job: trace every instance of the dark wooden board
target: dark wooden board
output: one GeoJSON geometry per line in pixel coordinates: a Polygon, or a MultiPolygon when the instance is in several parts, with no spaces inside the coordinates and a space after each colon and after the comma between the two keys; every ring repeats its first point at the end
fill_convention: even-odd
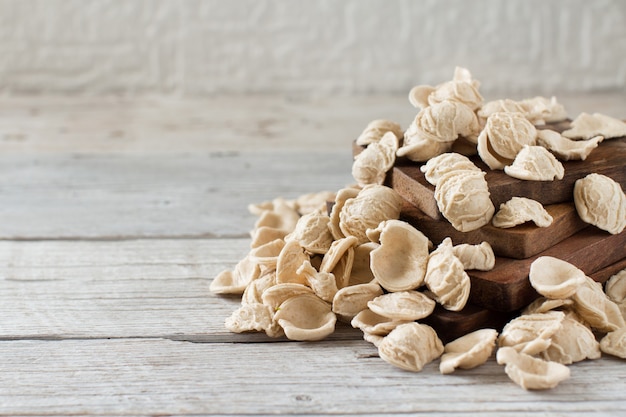
{"type": "MultiPolygon", "coordinates": [[[[498,311],[477,306],[469,303],[462,311],[456,312],[446,310],[439,305],[430,316],[423,320],[424,323],[433,327],[442,341],[446,343],[473,331],[485,328],[492,328],[500,331],[506,323],[518,315],[520,311],[504,312],[498,311]]],[[[604,283],[613,275],[626,268],[626,256],[625,258],[596,272],[589,275],[592,279],[598,282],[604,283]]]]}
{"type": "MultiPolygon", "coordinates": [[[[573,201],[573,187],[576,180],[582,178],[591,173],[597,173],[607,175],[622,185],[622,189],[626,189],[626,138],[605,140],[594,150],[585,161],[571,161],[563,162],[565,173],[563,180],[547,181],[526,181],[510,177],[501,170],[491,170],[476,156],[470,158],[479,168],[486,172],[486,180],[489,187],[490,197],[496,209],[503,203],[515,196],[531,198],[545,205],[573,201]]],[[[404,198],[430,217],[437,219],[443,219],[434,198],[435,187],[428,183],[420,169],[421,164],[414,163],[406,160],[399,160],[393,168],[388,177],[388,184],[404,198]]]]}
{"type": "Polygon", "coordinates": [[[594,227],[590,226],[538,254],[522,260],[502,257],[496,257],[495,267],[490,271],[468,271],[471,281],[470,302],[481,307],[502,311],[512,311],[523,307],[538,296],[530,284],[528,277],[531,263],[539,256],[551,256],[559,258],[571,263],[581,269],[589,276],[625,258],[626,254],[626,231],[616,235],[612,235],[594,227]]]}
{"type": "Polygon", "coordinates": [[[401,213],[401,219],[407,221],[421,231],[433,242],[441,242],[445,237],[450,237],[454,244],[464,243],[477,244],[486,241],[491,245],[496,255],[519,259],[528,258],[547,249],[588,226],[579,217],[573,203],[564,203],[545,206],[547,210],[553,218],[552,225],[543,228],[537,227],[534,223],[529,222],[507,229],[499,228],[489,225],[470,232],[461,232],[457,230],[448,222],[444,220],[438,220],[426,215],[406,200],[401,213]]]}

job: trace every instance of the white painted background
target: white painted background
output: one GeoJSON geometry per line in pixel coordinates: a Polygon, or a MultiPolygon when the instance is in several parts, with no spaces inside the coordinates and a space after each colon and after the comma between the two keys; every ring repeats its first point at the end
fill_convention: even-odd
{"type": "Polygon", "coordinates": [[[271,0],[0,0],[0,95],[37,94],[100,94],[189,96],[236,93],[323,94],[404,93],[416,83],[436,83],[449,79],[455,65],[467,66],[482,83],[482,92],[543,93],[600,91],[626,91],[626,0],[428,0],[333,0],[323,1],[271,0]]]}

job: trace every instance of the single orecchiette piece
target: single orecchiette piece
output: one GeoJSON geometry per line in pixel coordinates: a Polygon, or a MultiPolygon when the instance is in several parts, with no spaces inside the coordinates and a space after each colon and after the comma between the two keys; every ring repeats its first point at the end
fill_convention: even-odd
{"type": "Polygon", "coordinates": [[[461,170],[467,170],[479,172],[481,171],[470,159],[465,156],[458,153],[448,152],[437,156],[428,160],[426,164],[422,165],[420,169],[425,175],[425,179],[431,184],[436,186],[441,176],[450,172],[461,170]]]}
{"type": "MultiPolygon", "coordinates": [[[[263,303],[263,295],[269,289],[277,285],[276,280],[276,271],[271,269],[263,272],[262,275],[250,282],[244,291],[241,300],[241,304],[248,304],[263,303]]],[[[298,283],[293,285],[299,285],[298,283]]]]}
{"type": "Polygon", "coordinates": [[[451,239],[447,238],[429,256],[424,282],[435,298],[445,309],[453,311],[458,311],[464,308],[469,297],[470,291],[470,280],[461,262],[454,254],[451,239]]]}
{"type": "Polygon", "coordinates": [[[252,304],[244,304],[234,311],[225,321],[225,326],[230,332],[239,333],[251,331],[264,331],[267,329],[272,329],[273,323],[273,313],[269,307],[263,304],[257,303],[252,304]]]}
{"type": "Polygon", "coordinates": [[[621,137],[626,136],[626,122],[620,120],[609,116],[598,113],[591,114],[581,113],[571,122],[571,128],[563,132],[562,135],[572,139],[589,139],[598,136],[602,136],[606,139],[621,137]]]}
{"type": "Polygon", "coordinates": [[[302,284],[306,284],[306,279],[304,275],[297,272],[301,265],[306,261],[310,261],[310,257],[299,244],[297,241],[289,241],[283,247],[278,257],[276,268],[277,277],[276,278],[278,283],[285,283],[292,282],[302,284]]]}
{"type": "Polygon", "coordinates": [[[540,353],[543,359],[560,363],[565,365],[580,361],[587,359],[597,359],[601,356],[600,347],[593,333],[589,328],[577,321],[569,317],[565,317],[561,324],[561,328],[551,336],[551,342],[549,347],[540,353]]]}
{"type": "Polygon", "coordinates": [[[544,125],[544,123],[561,121],[567,119],[567,114],[563,106],[558,103],[555,97],[549,99],[540,96],[518,101],[507,99],[494,100],[484,104],[477,112],[478,116],[482,119],[486,119],[492,114],[498,112],[517,112],[521,113],[534,125],[544,125]]]}
{"type": "Polygon", "coordinates": [[[460,136],[467,137],[476,137],[480,129],[475,113],[467,106],[460,102],[452,100],[443,100],[428,107],[420,111],[413,122],[416,126],[418,136],[437,142],[452,142],[460,136]]]}
{"type": "Polygon", "coordinates": [[[321,340],[334,332],[336,320],[336,316],[331,310],[330,304],[322,300],[314,294],[305,293],[289,298],[281,304],[274,316],[274,319],[283,329],[287,338],[291,340],[304,341],[308,341],[321,340]]]}
{"type": "Polygon", "coordinates": [[[391,132],[399,139],[403,137],[403,131],[400,125],[392,121],[384,119],[376,119],[369,123],[356,140],[356,145],[365,146],[378,142],[387,132],[391,132]]]}
{"type": "Polygon", "coordinates": [[[497,213],[493,216],[492,221],[493,226],[501,228],[510,228],[530,221],[534,222],[537,227],[547,227],[551,225],[553,220],[552,216],[548,213],[541,203],[534,200],[522,197],[512,197],[509,201],[501,204],[497,213]]]}
{"type": "Polygon", "coordinates": [[[375,313],[393,319],[415,321],[429,316],[433,312],[436,302],[418,291],[403,291],[401,292],[389,293],[379,296],[368,302],[368,308],[375,313]]]}
{"type": "Polygon", "coordinates": [[[340,214],[346,201],[357,196],[360,190],[359,188],[353,187],[349,187],[341,189],[337,192],[335,200],[333,204],[329,215],[330,219],[329,227],[332,235],[335,240],[345,237],[344,233],[340,230],[340,214]]]}
{"type": "Polygon", "coordinates": [[[616,330],[608,333],[600,340],[600,347],[601,351],[611,355],[626,359],[626,326],[616,330]]]}
{"type": "Polygon", "coordinates": [[[605,292],[609,299],[617,304],[623,316],[626,320],[626,268],[616,274],[610,277],[605,286],[605,292]]]}
{"type": "Polygon", "coordinates": [[[225,270],[219,273],[213,280],[210,285],[210,291],[216,294],[243,294],[246,287],[251,281],[257,278],[262,273],[258,263],[253,260],[250,256],[247,256],[239,261],[233,270],[225,270]]]}
{"type": "Polygon", "coordinates": [[[372,311],[368,307],[357,314],[351,321],[351,327],[358,328],[365,333],[373,335],[385,336],[398,326],[412,321],[408,320],[394,319],[380,315],[372,311]]]}
{"type": "Polygon", "coordinates": [[[577,141],[571,140],[557,132],[548,129],[538,130],[537,139],[537,143],[546,148],[554,154],[561,160],[565,161],[574,160],[585,160],[590,153],[605,139],[601,136],[596,136],[590,139],[577,141]]]}
{"type": "Polygon", "coordinates": [[[483,99],[478,91],[480,82],[472,78],[470,71],[462,67],[456,67],[454,73],[452,80],[435,86],[421,85],[411,88],[409,95],[409,101],[415,107],[420,108],[424,108],[445,100],[454,100],[462,103],[468,106],[471,110],[475,110],[481,107],[483,99]]]}
{"type": "Polygon", "coordinates": [[[259,217],[255,223],[254,229],[265,226],[281,229],[289,233],[293,231],[300,217],[300,215],[296,209],[294,201],[288,201],[282,198],[276,198],[268,205],[260,206],[263,207],[269,207],[269,209],[256,208],[252,205],[249,207],[250,211],[254,213],[257,209],[259,213],[259,217]]]}
{"type": "Polygon", "coordinates": [[[574,185],[574,200],[578,215],[584,221],[612,234],[618,234],[622,232],[626,226],[626,196],[618,183],[608,176],[592,173],[583,178],[576,181],[574,185]]]}
{"type": "Polygon", "coordinates": [[[498,364],[505,365],[505,371],[511,380],[526,390],[537,389],[549,389],[554,387],[564,380],[570,378],[570,371],[568,367],[556,362],[550,362],[521,353],[510,347],[505,347],[498,349],[496,357],[498,364]]]}
{"type": "Polygon", "coordinates": [[[251,231],[251,241],[250,245],[251,249],[257,248],[265,244],[278,239],[283,240],[288,233],[284,230],[277,228],[266,226],[262,226],[251,231]]]}
{"type": "Polygon", "coordinates": [[[587,279],[585,273],[570,263],[554,257],[548,256],[541,256],[531,263],[529,274],[529,280],[532,286],[537,292],[545,297],[552,299],[565,299],[574,295],[579,288],[586,283],[587,279]]]}
{"type": "Polygon", "coordinates": [[[341,289],[334,296],[332,304],[332,311],[341,319],[345,321],[350,321],[360,312],[366,309],[369,301],[383,294],[383,290],[378,283],[367,283],[363,284],[352,285],[341,289]]]}
{"type": "Polygon", "coordinates": [[[374,275],[371,269],[370,262],[370,255],[373,250],[377,248],[379,244],[371,242],[369,242],[356,246],[354,249],[354,259],[349,281],[349,285],[368,283],[375,279],[374,275]]]}
{"type": "Polygon", "coordinates": [[[418,126],[414,123],[412,123],[405,133],[403,145],[398,149],[397,154],[398,157],[405,157],[412,161],[419,162],[427,161],[434,157],[444,153],[449,152],[452,148],[454,141],[446,142],[435,141],[419,135],[418,126]]]}
{"type": "Polygon", "coordinates": [[[453,254],[462,262],[464,270],[475,270],[488,271],[494,268],[495,264],[495,255],[491,246],[488,242],[485,241],[477,245],[463,244],[453,246],[453,254]]]}
{"type": "Polygon", "coordinates": [[[488,185],[485,179],[485,173],[481,171],[467,170],[458,170],[442,175],[435,188],[434,196],[438,207],[443,216],[450,222],[455,229],[464,232],[475,230],[489,223],[495,211],[495,207],[491,201],[488,185]]]}
{"type": "Polygon", "coordinates": [[[332,302],[335,295],[338,290],[335,276],[329,272],[319,272],[313,267],[309,261],[305,261],[296,272],[304,276],[308,284],[313,290],[316,295],[326,302],[332,302]]]}
{"type": "Polygon", "coordinates": [[[408,223],[398,220],[385,221],[380,234],[380,245],[370,253],[370,264],[372,272],[378,283],[387,290],[392,292],[410,290],[419,287],[423,282],[429,257],[428,250],[429,239],[408,223]]]}
{"type": "Polygon", "coordinates": [[[277,284],[266,289],[261,294],[262,303],[270,308],[272,312],[277,311],[281,304],[285,302],[287,299],[304,294],[313,294],[313,290],[309,287],[305,285],[296,283],[284,283],[280,284],[277,284]]]}
{"type": "Polygon", "coordinates": [[[561,180],[564,175],[564,166],[557,160],[555,156],[542,146],[524,146],[516,156],[512,164],[504,167],[504,172],[508,175],[512,177],[524,180],[541,181],[553,181],[555,178],[561,180]]]}
{"type": "Polygon", "coordinates": [[[285,237],[286,242],[294,241],[307,251],[314,254],[324,254],[329,250],[330,246],[334,239],[329,227],[330,217],[324,213],[319,211],[315,211],[304,215],[300,218],[295,227],[294,231],[285,237]]]}
{"type": "Polygon", "coordinates": [[[412,322],[399,325],[386,336],[381,342],[378,347],[380,357],[387,362],[400,368],[405,370],[417,372],[421,371],[426,364],[437,358],[442,354],[444,349],[442,343],[433,329],[426,325],[412,322]]]}
{"type": "Polygon", "coordinates": [[[522,315],[527,315],[539,313],[544,313],[561,308],[567,309],[573,305],[573,301],[570,299],[551,299],[544,297],[540,297],[536,299],[522,310],[522,315]]]}
{"type": "Polygon", "coordinates": [[[369,241],[366,235],[366,229],[377,227],[381,221],[399,218],[402,204],[402,197],[392,188],[380,185],[367,185],[360,191],[356,197],[348,199],[344,204],[339,215],[339,227],[345,236],[356,236],[358,245],[369,241]]]}
{"type": "Polygon", "coordinates": [[[277,265],[279,256],[285,245],[284,239],[276,239],[251,250],[248,255],[251,261],[256,263],[264,268],[275,269],[277,265]]]}
{"type": "Polygon", "coordinates": [[[323,258],[319,270],[321,272],[333,274],[337,283],[337,288],[342,288],[348,285],[354,259],[354,247],[358,240],[353,236],[349,236],[338,240],[334,241],[328,251],[323,258]]]}
{"type": "Polygon", "coordinates": [[[494,349],[496,339],[498,334],[496,330],[492,329],[481,329],[465,335],[445,345],[439,368],[442,374],[448,374],[454,372],[456,368],[467,369],[474,368],[486,362],[491,355],[494,349]]]}
{"type": "Polygon", "coordinates": [[[617,304],[610,300],[603,290],[601,284],[594,281],[590,278],[586,276],[586,282],[578,288],[576,292],[572,297],[574,304],[574,309],[581,318],[593,328],[603,332],[610,332],[626,326],[626,323],[617,304]]]}
{"type": "Polygon", "coordinates": [[[510,165],[520,151],[524,146],[533,145],[536,143],[537,132],[535,127],[526,119],[522,113],[504,112],[498,112],[489,116],[485,126],[478,138],[478,153],[482,160],[492,169],[504,169],[505,166],[510,165]]]}
{"type": "Polygon", "coordinates": [[[549,347],[551,341],[551,337],[560,329],[565,318],[565,313],[558,311],[553,311],[547,313],[524,315],[515,318],[505,325],[499,337],[498,342],[500,347],[512,347],[519,351],[530,355],[534,355],[540,353],[549,347]]]}
{"type": "Polygon", "coordinates": [[[295,200],[295,207],[298,213],[303,216],[313,212],[325,212],[327,205],[327,203],[335,200],[336,196],[336,192],[326,191],[321,191],[319,192],[309,193],[301,195],[295,200]]]}
{"type": "Polygon", "coordinates": [[[385,180],[387,172],[392,168],[396,158],[396,152],[399,146],[399,140],[393,132],[387,132],[378,142],[370,144],[366,149],[356,156],[352,166],[352,176],[361,187],[370,184],[377,184],[382,185],[385,180]]]}

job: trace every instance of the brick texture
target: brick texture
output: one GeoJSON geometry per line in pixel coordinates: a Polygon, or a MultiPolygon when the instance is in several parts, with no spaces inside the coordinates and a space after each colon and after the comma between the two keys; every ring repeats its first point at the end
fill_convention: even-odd
{"type": "Polygon", "coordinates": [[[626,0],[473,0],[321,0],[317,1],[257,0],[0,0],[0,94],[161,95],[194,96],[198,95],[266,93],[293,94],[354,94],[407,92],[416,83],[434,84],[449,79],[456,64],[468,67],[482,83],[482,92],[499,91],[522,94],[599,91],[626,91],[626,0]]]}

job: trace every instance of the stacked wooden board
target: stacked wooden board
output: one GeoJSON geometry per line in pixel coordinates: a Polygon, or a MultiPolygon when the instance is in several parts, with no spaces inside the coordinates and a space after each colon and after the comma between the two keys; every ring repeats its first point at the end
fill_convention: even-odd
{"type": "MultiPolygon", "coordinates": [[[[608,175],[626,189],[626,138],[604,140],[584,161],[564,161],[565,175],[562,180],[548,181],[526,181],[512,178],[500,170],[491,170],[476,156],[469,158],[485,172],[492,201],[496,208],[514,196],[527,197],[541,202],[555,220],[549,227],[541,228],[529,222],[506,230],[489,225],[472,232],[458,232],[439,212],[434,196],[435,187],[428,183],[420,169],[421,163],[398,159],[387,177],[386,183],[406,200],[400,217],[421,231],[436,245],[446,237],[450,237],[455,245],[463,243],[477,244],[483,241],[490,242],[496,256],[496,266],[490,271],[467,271],[472,283],[469,305],[462,312],[451,312],[440,308],[427,320],[444,339],[450,340],[475,329],[486,327],[500,327],[538,296],[528,281],[529,266],[536,257],[547,255],[565,260],[575,265],[597,281],[604,282],[613,274],[626,267],[626,231],[613,235],[583,222],[577,214],[573,200],[574,181],[591,173],[608,175]]],[[[561,130],[568,125],[561,124],[547,127],[561,130]]],[[[355,145],[353,153],[358,154],[363,149],[355,145]]]]}

